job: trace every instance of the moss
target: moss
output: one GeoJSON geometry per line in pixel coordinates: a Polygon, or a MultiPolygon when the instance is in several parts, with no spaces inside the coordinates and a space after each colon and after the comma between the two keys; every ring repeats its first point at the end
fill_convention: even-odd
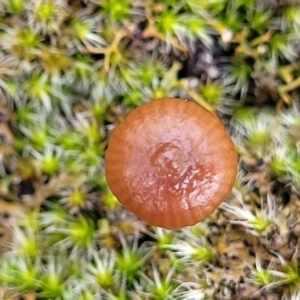
{"type": "Polygon", "coordinates": [[[0,178],[0,297],[36,297],[54,299],[229,299],[239,298],[248,299],[259,294],[266,298],[275,294],[287,299],[299,299],[299,264],[297,258],[300,179],[299,110],[299,7],[292,1],[285,1],[233,0],[199,1],[195,0],[131,1],[102,0],[98,1],[38,1],[0,0],[0,178]],[[148,226],[127,212],[110,192],[105,180],[104,155],[109,133],[134,108],[152,99],[166,96],[186,98],[195,101],[220,116],[235,142],[239,157],[239,174],[233,193],[218,210],[202,223],[193,227],[171,232],[148,226]]]}

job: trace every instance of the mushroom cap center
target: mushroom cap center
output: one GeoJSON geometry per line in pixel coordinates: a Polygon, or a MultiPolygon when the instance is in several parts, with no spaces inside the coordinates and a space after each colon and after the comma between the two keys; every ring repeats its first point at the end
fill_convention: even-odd
{"type": "Polygon", "coordinates": [[[162,143],[158,144],[154,149],[153,153],[150,156],[150,162],[156,171],[156,175],[162,179],[166,179],[171,177],[175,179],[179,178],[184,174],[187,169],[188,165],[188,158],[186,152],[182,148],[177,145],[181,144],[177,141],[171,141],[173,142],[162,143]]]}

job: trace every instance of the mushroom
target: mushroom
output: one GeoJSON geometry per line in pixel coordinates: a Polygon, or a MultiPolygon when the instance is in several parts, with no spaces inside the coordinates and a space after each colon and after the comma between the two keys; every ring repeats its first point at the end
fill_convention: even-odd
{"type": "Polygon", "coordinates": [[[237,168],[237,156],[234,145],[221,122],[217,117],[194,102],[172,98],[162,98],[143,105],[131,112],[118,127],[112,133],[109,139],[108,146],[105,157],[106,163],[106,176],[108,184],[112,192],[125,208],[139,217],[149,224],[168,229],[177,229],[196,224],[211,214],[231,191],[236,178],[237,168]]]}

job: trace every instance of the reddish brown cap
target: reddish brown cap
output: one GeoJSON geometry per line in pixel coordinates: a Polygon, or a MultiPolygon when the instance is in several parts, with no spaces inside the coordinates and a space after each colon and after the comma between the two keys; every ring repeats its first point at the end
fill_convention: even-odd
{"type": "Polygon", "coordinates": [[[176,229],[195,224],[210,215],[230,192],[235,181],[237,170],[237,155],[233,144],[224,127],[218,118],[200,106],[192,102],[171,98],[163,98],[143,105],[129,114],[125,119],[111,134],[106,153],[106,178],[111,191],[126,208],[151,225],[172,229],[176,229]]]}

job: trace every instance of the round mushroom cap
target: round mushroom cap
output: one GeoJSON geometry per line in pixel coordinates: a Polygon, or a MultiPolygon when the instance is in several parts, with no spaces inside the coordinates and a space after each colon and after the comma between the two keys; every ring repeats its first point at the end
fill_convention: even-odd
{"type": "Polygon", "coordinates": [[[237,155],[233,143],[220,120],[214,115],[195,103],[176,98],[163,98],[143,105],[131,112],[119,126],[114,130],[110,136],[105,158],[106,162],[106,178],[111,191],[126,208],[149,224],[168,229],[177,229],[195,224],[204,219],[211,214],[231,191],[237,174],[237,155]]]}

